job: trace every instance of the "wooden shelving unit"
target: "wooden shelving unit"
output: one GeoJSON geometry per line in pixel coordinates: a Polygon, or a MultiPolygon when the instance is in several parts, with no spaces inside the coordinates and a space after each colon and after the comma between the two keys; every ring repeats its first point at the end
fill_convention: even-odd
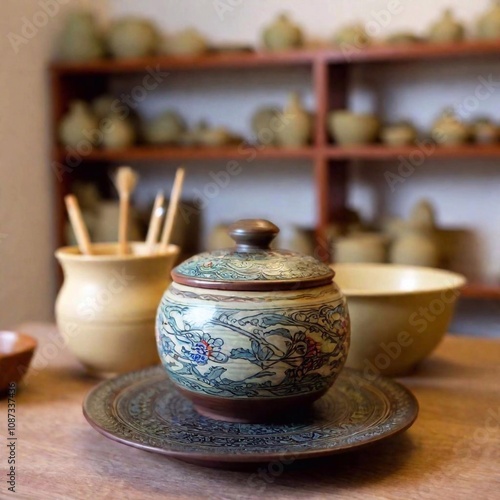
{"type": "MultiPolygon", "coordinates": [[[[57,199],[55,214],[58,230],[58,244],[63,241],[64,213],[63,196],[69,191],[72,180],[80,175],[98,175],[110,165],[119,162],[151,162],[171,160],[207,160],[244,159],[251,155],[268,161],[299,159],[311,161],[317,194],[317,224],[319,237],[331,221],[342,222],[347,204],[346,193],[349,163],[354,160],[373,161],[409,158],[419,150],[419,145],[392,149],[379,144],[346,148],[330,144],[325,124],[328,111],[345,107],[348,93],[349,72],[353,66],[445,59],[449,60],[478,56],[500,58],[500,41],[471,41],[449,44],[418,44],[403,46],[380,45],[349,53],[329,48],[278,53],[244,52],[211,53],[203,56],[177,58],[164,56],[125,60],[101,60],[83,63],[53,63],[50,68],[53,106],[53,140],[52,164],[65,165],[67,161],[67,152],[57,144],[57,125],[67,109],[69,101],[75,98],[90,99],[109,90],[111,79],[133,74],[144,74],[149,71],[196,71],[204,69],[236,70],[246,68],[269,70],[274,68],[303,66],[311,71],[316,104],[314,140],[309,147],[297,149],[282,149],[244,144],[237,146],[214,148],[153,147],[139,146],[119,151],[95,149],[83,157],[79,168],[68,168],[62,175],[54,176],[57,199]],[[85,164],[94,164],[100,168],[84,169],[85,164]]],[[[437,159],[465,160],[475,158],[500,158],[500,144],[492,146],[467,145],[456,147],[434,147],[428,156],[437,159]]],[[[469,297],[500,299],[500,286],[475,284],[466,288],[464,295],[469,297]]]]}

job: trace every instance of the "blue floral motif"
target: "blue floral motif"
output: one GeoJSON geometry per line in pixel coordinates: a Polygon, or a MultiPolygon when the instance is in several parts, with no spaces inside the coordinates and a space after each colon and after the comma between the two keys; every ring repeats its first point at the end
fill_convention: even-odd
{"type": "Polygon", "coordinates": [[[227,356],[221,352],[221,348],[223,345],[223,340],[219,338],[212,339],[208,333],[200,332],[192,332],[192,338],[194,343],[191,345],[191,349],[189,353],[187,353],[188,358],[200,365],[205,365],[210,360],[221,362],[225,362],[227,360],[227,356]]]}

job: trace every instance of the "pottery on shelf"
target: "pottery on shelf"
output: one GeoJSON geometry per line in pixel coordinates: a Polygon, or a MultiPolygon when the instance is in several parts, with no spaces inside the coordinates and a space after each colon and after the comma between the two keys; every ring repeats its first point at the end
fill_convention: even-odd
{"type": "Polygon", "coordinates": [[[273,23],[264,29],[262,36],[264,46],[267,50],[274,51],[288,50],[300,47],[303,45],[303,36],[300,27],[293,23],[286,14],[281,14],[273,23]]]}
{"type": "Polygon", "coordinates": [[[478,144],[484,144],[482,145],[498,143],[499,138],[499,129],[497,125],[487,118],[486,118],[476,120],[472,126],[474,141],[478,144]]]}
{"type": "Polygon", "coordinates": [[[258,109],[252,117],[252,129],[256,137],[259,144],[271,146],[278,146],[278,141],[277,132],[283,125],[283,114],[278,109],[270,107],[258,109]]]}
{"type": "Polygon", "coordinates": [[[490,10],[480,17],[477,23],[477,37],[483,39],[493,39],[500,38],[500,0],[492,0],[492,5],[490,10]]]}
{"type": "Polygon", "coordinates": [[[393,243],[390,250],[390,262],[394,264],[398,264],[429,267],[438,267],[440,260],[440,254],[433,228],[420,227],[420,224],[410,221],[407,225],[405,229],[393,243]]]}
{"type": "Polygon", "coordinates": [[[361,232],[346,236],[333,238],[332,252],[334,261],[340,263],[382,263],[387,261],[387,245],[388,239],[384,234],[376,233],[365,233],[361,232]]]}
{"type": "Polygon", "coordinates": [[[102,122],[101,129],[103,136],[102,144],[105,149],[117,149],[126,148],[132,146],[136,139],[136,132],[133,124],[129,119],[121,117],[118,113],[112,113],[105,117],[102,122]]]}
{"type": "Polygon", "coordinates": [[[89,107],[84,101],[77,100],[69,102],[69,110],[62,119],[59,125],[59,139],[64,146],[76,148],[80,145],[85,144],[97,145],[97,140],[98,134],[94,134],[99,125],[97,118],[94,116],[89,107]]]}
{"type": "Polygon", "coordinates": [[[431,42],[455,42],[463,39],[465,31],[463,25],[456,20],[451,9],[446,9],[443,13],[442,17],[436,23],[432,25],[429,32],[428,39],[431,42]]]}
{"type": "Polygon", "coordinates": [[[382,141],[385,145],[396,147],[414,144],[417,138],[417,132],[415,128],[411,123],[405,121],[391,125],[387,125],[382,128],[380,135],[382,141]]]}
{"type": "Polygon", "coordinates": [[[58,327],[69,349],[92,374],[99,375],[131,371],[158,363],[158,356],[155,339],[155,322],[156,310],[164,290],[170,282],[170,271],[179,253],[179,247],[171,244],[165,252],[152,255],[144,243],[131,243],[132,254],[120,256],[117,243],[92,244],[93,256],[81,255],[77,247],[65,247],[57,250],[56,256],[64,271],[64,282],[56,301],[56,318],[58,327]]]}
{"type": "Polygon", "coordinates": [[[174,144],[179,142],[186,130],[186,125],[182,117],[174,111],[165,111],[157,117],[146,124],[143,132],[146,142],[156,145],[167,144],[174,144]]]}
{"type": "Polygon", "coordinates": [[[410,213],[409,220],[413,227],[431,230],[436,230],[436,214],[435,209],[431,202],[426,199],[422,199],[414,205],[410,213]]]}
{"type": "Polygon", "coordinates": [[[409,32],[400,32],[391,35],[385,39],[385,42],[390,45],[399,46],[404,45],[408,45],[422,42],[421,38],[414,34],[409,32]]]}
{"type": "Polygon", "coordinates": [[[172,271],[173,282],[165,293],[158,310],[157,327],[157,343],[162,363],[170,378],[179,391],[191,401],[200,413],[217,419],[242,421],[265,421],[308,405],[323,395],[335,381],[343,366],[349,346],[349,319],[346,303],[340,291],[332,280],[334,273],[324,264],[311,257],[282,250],[270,250],[269,245],[280,229],[266,220],[242,220],[230,226],[229,233],[236,243],[236,247],[198,255],[185,261],[172,271]]]}
{"type": "Polygon", "coordinates": [[[65,61],[81,62],[104,57],[104,45],[102,37],[98,29],[94,16],[90,12],[82,11],[78,11],[69,14],[61,36],[59,46],[58,44],[60,58],[65,61]]]}
{"type": "Polygon", "coordinates": [[[197,140],[198,144],[208,147],[218,147],[226,145],[233,143],[237,141],[237,137],[229,131],[226,127],[221,126],[219,127],[206,127],[198,130],[197,135],[197,140]]]}
{"type": "Polygon", "coordinates": [[[309,143],[312,133],[312,121],[311,116],[302,106],[299,95],[295,93],[290,94],[288,102],[284,109],[281,126],[276,131],[278,145],[282,147],[292,148],[305,146],[309,143]]]}
{"type": "Polygon", "coordinates": [[[92,100],[90,106],[93,114],[100,120],[113,113],[117,111],[115,108],[115,103],[117,106],[121,102],[113,96],[108,94],[102,94],[92,100]]]}
{"type": "Polygon", "coordinates": [[[191,56],[200,55],[208,51],[208,44],[205,38],[194,28],[188,28],[174,35],[168,37],[163,41],[162,48],[162,53],[170,55],[185,56],[191,56]]]}
{"type": "Polygon", "coordinates": [[[342,27],[334,36],[334,44],[340,46],[351,46],[357,48],[362,48],[367,46],[371,44],[371,39],[362,25],[358,24],[342,27]]]}
{"type": "Polygon", "coordinates": [[[344,146],[369,144],[375,142],[378,136],[380,128],[380,121],[375,115],[367,114],[359,114],[353,113],[347,110],[338,110],[330,113],[328,117],[328,126],[330,134],[337,144],[344,146]]]}
{"type": "Polygon", "coordinates": [[[458,117],[454,113],[452,109],[448,108],[442,114],[434,123],[431,131],[432,137],[438,144],[446,146],[453,146],[463,144],[470,138],[470,129],[467,125],[460,121],[458,117]]]}
{"type": "Polygon", "coordinates": [[[408,374],[420,362],[434,350],[446,333],[453,314],[454,307],[459,295],[459,290],[465,283],[464,277],[458,274],[442,270],[408,266],[398,266],[390,264],[356,264],[335,264],[335,278],[347,298],[352,321],[351,344],[346,366],[360,370],[372,379],[380,379],[380,375],[393,376],[408,374]],[[428,315],[428,310],[435,307],[434,314],[428,315]]]}
{"type": "Polygon", "coordinates": [[[155,26],[148,20],[133,16],[120,19],[111,24],[108,34],[108,43],[109,49],[113,57],[118,58],[129,58],[142,57],[154,54],[157,50],[159,37],[155,26]]]}

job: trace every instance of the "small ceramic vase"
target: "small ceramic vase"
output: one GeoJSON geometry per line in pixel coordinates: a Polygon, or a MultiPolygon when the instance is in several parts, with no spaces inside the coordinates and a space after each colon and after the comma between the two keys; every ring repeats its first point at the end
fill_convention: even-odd
{"type": "Polygon", "coordinates": [[[203,129],[198,131],[198,143],[203,146],[210,147],[218,147],[230,144],[234,141],[234,137],[228,129],[224,127],[207,127],[203,129]]]}
{"type": "Polygon", "coordinates": [[[378,137],[380,129],[380,121],[376,116],[367,114],[356,114],[343,109],[329,113],[328,120],[329,132],[336,143],[343,146],[361,145],[373,143],[378,137]]]}
{"type": "Polygon", "coordinates": [[[90,12],[80,11],[69,14],[64,28],[61,37],[59,45],[60,54],[60,58],[65,61],[81,62],[104,57],[104,44],[93,16],[90,12]]]}
{"type": "Polygon", "coordinates": [[[298,93],[292,93],[284,110],[282,126],[276,131],[278,145],[282,147],[293,148],[305,146],[309,143],[312,133],[312,122],[310,114],[302,107],[298,93]]]}
{"type": "Polygon", "coordinates": [[[417,138],[417,132],[414,126],[408,122],[401,122],[396,124],[383,127],[380,134],[383,143],[389,146],[396,147],[414,144],[417,138]]]}
{"type": "Polygon", "coordinates": [[[470,138],[470,130],[468,126],[460,121],[451,109],[446,109],[438,120],[437,119],[432,128],[432,137],[438,144],[446,146],[453,146],[463,144],[470,138]]]}
{"type": "Polygon", "coordinates": [[[341,47],[344,46],[349,46],[357,48],[362,48],[367,46],[371,44],[371,39],[362,25],[355,25],[345,26],[338,31],[334,36],[334,44],[341,47]]]}
{"type": "Polygon", "coordinates": [[[131,17],[126,17],[113,23],[109,29],[108,38],[108,43],[111,54],[116,58],[126,58],[143,57],[154,54],[157,50],[159,37],[155,26],[149,21],[141,18],[131,17]]]}
{"type": "Polygon", "coordinates": [[[117,113],[112,113],[103,119],[101,127],[103,135],[102,143],[104,148],[109,149],[117,149],[126,148],[132,146],[136,139],[136,135],[134,127],[130,120],[124,119],[117,113]]]}
{"type": "Polygon", "coordinates": [[[488,119],[478,119],[473,125],[473,131],[474,141],[478,144],[482,144],[484,145],[497,143],[499,139],[499,131],[498,126],[488,119]]]}
{"type": "Polygon", "coordinates": [[[477,34],[478,38],[485,39],[493,39],[500,38],[500,0],[493,0],[491,9],[479,18],[477,25],[477,34]]]}
{"type": "Polygon", "coordinates": [[[157,343],[163,365],[173,383],[181,393],[193,402],[195,408],[204,415],[223,420],[262,422],[305,408],[329,389],[339,374],[347,357],[350,335],[348,311],[344,297],[332,280],[334,274],[329,267],[313,258],[286,251],[270,249],[269,244],[279,231],[275,224],[262,220],[243,220],[230,226],[229,232],[237,247],[198,255],[185,261],[172,271],[174,281],[166,291],[158,309],[157,326],[157,343]]]}
{"type": "Polygon", "coordinates": [[[463,40],[465,31],[462,24],[455,20],[451,9],[446,9],[443,14],[441,19],[432,25],[428,36],[428,40],[435,43],[444,42],[454,42],[463,40]]]}
{"type": "Polygon", "coordinates": [[[405,230],[396,240],[393,244],[390,251],[390,261],[395,264],[409,265],[431,267],[437,267],[439,263],[439,250],[432,230],[415,226],[410,223],[405,230]]]}
{"type": "Polygon", "coordinates": [[[97,145],[97,134],[94,133],[98,128],[98,120],[91,112],[89,107],[85,102],[77,100],[70,103],[68,113],[64,116],[59,125],[59,139],[63,145],[76,148],[83,143],[97,145]]]}
{"type": "Polygon", "coordinates": [[[208,45],[206,40],[195,28],[188,28],[181,32],[165,39],[162,45],[162,53],[170,55],[183,56],[193,56],[200,55],[208,51],[208,45]]]}
{"type": "Polygon", "coordinates": [[[145,125],[144,130],[144,137],[147,142],[154,145],[167,144],[174,144],[179,143],[186,130],[185,122],[179,114],[173,111],[166,111],[150,122],[145,125]]]}
{"type": "Polygon", "coordinates": [[[115,112],[114,107],[115,102],[116,103],[117,99],[112,96],[113,95],[104,94],[99,96],[92,100],[91,105],[91,109],[94,115],[100,120],[111,114],[115,112]]]}
{"type": "Polygon", "coordinates": [[[274,51],[288,50],[300,47],[303,45],[303,37],[301,29],[296,24],[292,23],[286,14],[282,14],[270,25],[264,29],[262,37],[264,46],[267,50],[274,51]]]}
{"type": "Polygon", "coordinates": [[[423,199],[418,202],[412,209],[409,219],[410,223],[412,227],[422,229],[434,231],[436,227],[436,215],[434,207],[430,201],[423,199]]]}
{"type": "Polygon", "coordinates": [[[266,107],[258,110],[252,117],[252,129],[256,137],[259,144],[271,146],[278,146],[278,140],[277,133],[283,124],[283,114],[275,108],[266,107]]]}
{"type": "Polygon", "coordinates": [[[387,238],[385,235],[376,233],[359,233],[343,237],[334,238],[332,251],[333,261],[340,263],[382,263],[387,261],[387,238]]]}
{"type": "Polygon", "coordinates": [[[144,243],[131,243],[132,255],[118,256],[118,244],[108,244],[93,244],[94,255],[81,255],[77,247],[60,248],[55,254],[64,271],[64,282],[56,301],[56,318],[58,327],[70,350],[92,375],[105,375],[126,372],[159,363],[155,340],[155,319],[157,306],[164,290],[170,283],[170,271],[179,253],[179,247],[170,244],[166,252],[150,255],[144,243]]]}
{"type": "Polygon", "coordinates": [[[422,39],[413,33],[401,32],[400,33],[396,33],[386,38],[385,41],[388,45],[401,46],[413,44],[422,42],[422,39]]]}

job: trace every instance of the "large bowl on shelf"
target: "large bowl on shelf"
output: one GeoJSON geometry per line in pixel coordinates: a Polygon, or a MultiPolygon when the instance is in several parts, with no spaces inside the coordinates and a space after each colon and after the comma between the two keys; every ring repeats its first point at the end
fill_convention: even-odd
{"type": "Polygon", "coordinates": [[[467,282],[462,275],[439,269],[388,264],[347,264],[335,264],[336,281],[347,298],[351,319],[351,345],[346,366],[363,370],[367,376],[387,375],[391,376],[409,373],[414,367],[434,350],[446,333],[461,287],[467,282]]]}
{"type": "Polygon", "coordinates": [[[358,114],[345,110],[338,110],[330,113],[328,117],[328,129],[331,136],[338,145],[344,146],[363,145],[375,142],[378,136],[380,128],[380,121],[376,116],[369,114],[358,114]]]}
{"type": "Polygon", "coordinates": [[[332,280],[334,273],[328,266],[311,257],[283,250],[272,250],[269,246],[279,230],[273,223],[263,220],[242,220],[230,226],[229,233],[236,243],[236,247],[197,255],[176,267],[172,272],[173,282],[165,293],[158,310],[156,335],[160,358],[170,378],[178,390],[191,401],[201,414],[224,420],[257,422],[270,420],[302,410],[325,393],[334,383],[346,360],[350,334],[348,313],[343,295],[332,280]]]}

